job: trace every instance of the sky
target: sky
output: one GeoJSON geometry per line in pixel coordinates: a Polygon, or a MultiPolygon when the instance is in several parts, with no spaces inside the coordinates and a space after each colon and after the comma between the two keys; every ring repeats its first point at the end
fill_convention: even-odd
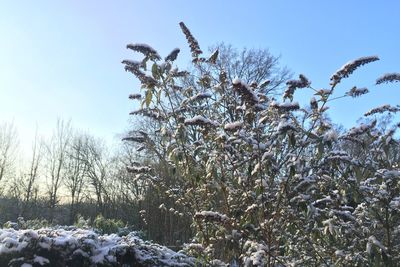
{"type": "MultiPolygon", "coordinates": [[[[139,58],[136,54],[126,49],[126,44],[138,42],[150,44],[164,57],[175,47],[181,48],[180,62],[184,68],[190,60],[189,49],[177,23],[184,21],[205,51],[209,46],[223,41],[238,48],[268,48],[272,54],[281,56],[281,63],[291,69],[296,76],[301,73],[310,79],[314,88],[327,88],[330,76],[347,61],[363,56],[377,55],[382,59],[358,70],[335,90],[339,96],[355,85],[368,88],[371,93],[356,99],[341,99],[332,104],[329,113],[334,121],[349,128],[369,109],[385,104],[400,104],[400,84],[374,86],[376,78],[387,72],[400,72],[400,34],[399,1],[394,0],[380,1],[322,1],[312,0],[298,1],[266,0],[262,1],[206,0],[202,1],[164,0],[131,1],[123,0],[108,1],[102,0],[18,0],[12,1],[0,0],[0,122],[13,122],[18,129],[22,146],[29,147],[37,127],[40,134],[48,135],[55,127],[57,119],[71,120],[74,127],[89,132],[110,142],[118,142],[118,134],[129,128],[129,112],[138,108],[127,98],[130,93],[139,93],[139,85],[132,75],[123,71],[122,60],[139,58]]],[[[302,98],[308,98],[313,94],[301,93],[302,98]]]]}

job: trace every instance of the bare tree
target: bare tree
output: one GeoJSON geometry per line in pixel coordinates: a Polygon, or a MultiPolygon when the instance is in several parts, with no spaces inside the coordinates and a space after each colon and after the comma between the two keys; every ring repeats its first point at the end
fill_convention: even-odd
{"type": "Polygon", "coordinates": [[[59,190],[62,184],[63,179],[66,173],[66,162],[68,155],[68,146],[70,142],[71,136],[71,127],[70,122],[65,122],[61,120],[58,120],[56,129],[50,141],[47,145],[46,149],[47,155],[47,174],[46,178],[47,182],[47,193],[49,198],[50,214],[51,221],[54,217],[54,210],[59,200],[59,190]]]}
{"type": "Polygon", "coordinates": [[[16,151],[18,147],[18,142],[17,131],[13,123],[4,123],[0,125],[0,181],[9,175],[12,170],[13,166],[15,162],[16,151]]]}
{"type": "Polygon", "coordinates": [[[86,165],[86,173],[89,183],[94,191],[94,194],[96,198],[96,202],[99,213],[103,212],[103,206],[105,199],[109,199],[108,194],[106,188],[107,170],[108,166],[107,158],[105,146],[98,140],[88,135],[85,144],[84,149],[81,150],[81,160],[83,160],[86,165]]]}
{"type": "Polygon", "coordinates": [[[271,54],[268,49],[249,49],[245,48],[240,51],[228,44],[220,43],[210,48],[210,52],[217,51],[218,49],[218,57],[215,65],[211,66],[216,69],[216,73],[220,73],[223,69],[227,75],[228,80],[232,82],[234,78],[240,77],[245,82],[249,84],[254,83],[260,84],[269,80],[268,85],[265,89],[265,94],[276,94],[279,89],[291,78],[292,74],[288,68],[280,66],[280,57],[271,54]]]}
{"type": "Polygon", "coordinates": [[[70,196],[70,218],[69,220],[71,224],[75,219],[77,208],[82,199],[82,192],[84,188],[88,166],[87,162],[83,157],[84,153],[82,152],[86,149],[88,142],[88,136],[83,134],[75,134],[72,140],[68,150],[68,156],[66,166],[66,176],[64,182],[69,192],[70,196]]]}
{"type": "Polygon", "coordinates": [[[41,139],[39,139],[38,134],[36,129],[35,136],[32,147],[32,156],[27,174],[23,175],[24,177],[23,181],[24,187],[24,204],[22,213],[24,216],[32,202],[32,199],[37,197],[38,190],[38,186],[36,185],[39,174],[39,167],[43,157],[43,143],[41,139]]]}

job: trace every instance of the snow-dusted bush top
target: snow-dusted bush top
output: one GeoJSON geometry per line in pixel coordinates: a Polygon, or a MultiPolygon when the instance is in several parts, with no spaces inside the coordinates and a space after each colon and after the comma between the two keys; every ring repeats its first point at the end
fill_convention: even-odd
{"type": "Polygon", "coordinates": [[[0,266],[72,266],[122,266],[124,263],[127,266],[194,266],[194,259],[183,254],[175,252],[165,247],[144,241],[138,237],[133,232],[125,236],[119,236],[115,234],[107,235],[99,235],[92,230],[74,229],[76,230],[53,229],[26,230],[0,229],[0,266]]]}

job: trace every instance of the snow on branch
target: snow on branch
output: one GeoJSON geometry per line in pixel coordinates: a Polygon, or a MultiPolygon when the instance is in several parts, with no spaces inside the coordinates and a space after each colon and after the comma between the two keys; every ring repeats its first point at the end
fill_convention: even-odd
{"type": "Polygon", "coordinates": [[[347,63],[338,70],[330,77],[331,82],[332,87],[340,82],[342,78],[346,78],[350,75],[359,67],[366,64],[379,60],[379,56],[369,56],[365,57],[362,57],[347,63]]]}
{"type": "Polygon", "coordinates": [[[147,75],[142,71],[141,71],[137,65],[126,64],[125,62],[125,70],[130,72],[136,76],[142,84],[144,84],[148,86],[155,86],[159,83],[152,77],[147,75]]]}
{"type": "Polygon", "coordinates": [[[176,48],[172,50],[165,59],[165,61],[172,61],[176,60],[177,57],[180,51],[180,49],[178,48],[176,48]]]}
{"type": "Polygon", "coordinates": [[[243,127],[243,122],[239,121],[235,121],[235,122],[225,124],[224,129],[226,131],[235,131],[243,127]]]}
{"type": "Polygon", "coordinates": [[[271,102],[270,106],[275,109],[279,110],[281,112],[287,112],[291,111],[298,110],[300,107],[298,102],[289,102],[279,103],[274,101],[272,102],[271,102]]]}
{"type": "Polygon", "coordinates": [[[205,92],[201,92],[191,97],[184,100],[182,104],[186,104],[188,103],[197,101],[202,100],[209,98],[213,97],[212,96],[212,94],[208,91],[203,91],[205,92]]]}
{"type": "Polygon", "coordinates": [[[258,98],[251,88],[244,82],[237,78],[232,81],[233,88],[238,91],[238,92],[244,101],[252,106],[258,104],[259,100],[258,98]]]}
{"type": "Polygon", "coordinates": [[[283,98],[285,99],[287,98],[292,99],[293,97],[293,95],[296,89],[301,88],[305,88],[311,85],[311,82],[302,74],[299,75],[299,80],[290,80],[286,83],[287,87],[287,89],[285,90],[283,98]]]}
{"type": "Polygon", "coordinates": [[[185,36],[187,40],[191,50],[193,59],[194,58],[197,58],[201,53],[202,55],[202,50],[201,50],[199,45],[197,41],[192,34],[185,24],[182,22],[179,23],[181,29],[185,36]]]}
{"type": "Polygon", "coordinates": [[[366,247],[366,252],[370,254],[371,252],[371,245],[374,245],[380,248],[381,250],[386,251],[387,249],[375,236],[371,236],[368,238],[367,249],[366,247]]]}
{"type": "Polygon", "coordinates": [[[130,94],[129,97],[129,99],[136,100],[134,99],[139,99],[139,101],[142,97],[141,94],[130,94]]]}
{"type": "Polygon", "coordinates": [[[194,117],[189,119],[185,119],[184,124],[187,125],[208,126],[210,126],[215,127],[219,125],[218,123],[210,120],[202,116],[198,115],[194,117]]]}
{"type": "Polygon", "coordinates": [[[400,107],[394,107],[387,104],[376,108],[374,108],[365,113],[364,116],[369,116],[378,113],[391,112],[395,113],[400,111],[400,107]]]}
{"type": "Polygon", "coordinates": [[[391,82],[399,82],[400,80],[400,73],[388,73],[383,75],[376,80],[376,84],[378,85],[379,84],[391,82]]]}
{"type": "Polygon", "coordinates": [[[147,108],[143,108],[143,109],[136,110],[129,113],[129,115],[140,115],[146,117],[151,118],[155,120],[165,120],[165,116],[162,114],[161,114],[159,110],[147,108]]]}
{"type": "Polygon", "coordinates": [[[258,98],[251,88],[245,83],[239,79],[237,78],[232,81],[233,88],[238,92],[241,97],[243,101],[252,106],[254,106],[259,103],[259,99],[258,98]]]}
{"type": "Polygon", "coordinates": [[[129,44],[128,43],[127,48],[137,52],[141,53],[147,57],[157,59],[155,60],[160,60],[161,58],[156,50],[150,46],[146,44],[140,43],[136,43],[134,44],[129,44]]]}
{"type": "Polygon", "coordinates": [[[128,66],[139,69],[140,68],[142,68],[144,66],[142,61],[128,60],[124,60],[120,63],[127,65],[125,66],[128,66]]]}
{"type": "Polygon", "coordinates": [[[131,137],[126,137],[121,140],[123,141],[127,141],[141,143],[143,143],[147,140],[144,137],[140,136],[129,136],[131,137]]]}
{"type": "Polygon", "coordinates": [[[217,59],[219,54],[219,50],[217,49],[216,49],[207,60],[209,62],[212,64],[216,64],[217,59]]]}
{"type": "Polygon", "coordinates": [[[276,131],[279,133],[283,134],[289,131],[297,131],[297,130],[296,126],[284,119],[282,120],[281,120],[276,128],[276,131]]]}
{"type": "Polygon", "coordinates": [[[140,174],[141,173],[148,173],[152,171],[152,168],[145,166],[139,166],[141,167],[133,166],[127,166],[127,171],[130,173],[140,174]]]}
{"type": "Polygon", "coordinates": [[[347,134],[348,136],[352,137],[363,134],[372,129],[376,126],[377,121],[375,120],[368,124],[363,124],[363,123],[357,127],[354,127],[349,130],[347,134]]]}
{"type": "Polygon", "coordinates": [[[206,222],[217,222],[222,223],[224,224],[229,222],[230,221],[229,217],[223,214],[217,212],[211,211],[203,211],[199,212],[196,212],[194,216],[195,219],[198,220],[203,220],[206,222]]]}
{"type": "Polygon", "coordinates": [[[353,97],[353,98],[358,97],[362,95],[366,94],[370,91],[366,88],[358,88],[355,86],[347,92],[346,91],[346,95],[353,97]]]}

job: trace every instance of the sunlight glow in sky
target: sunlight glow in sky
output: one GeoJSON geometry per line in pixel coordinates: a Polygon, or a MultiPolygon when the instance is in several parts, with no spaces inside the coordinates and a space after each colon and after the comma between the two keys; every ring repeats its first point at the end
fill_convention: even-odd
{"type": "MultiPolygon", "coordinates": [[[[127,43],[140,42],[151,44],[163,57],[176,47],[182,48],[180,58],[184,68],[190,59],[189,50],[177,23],[184,21],[198,40],[204,51],[209,46],[222,41],[232,44],[236,47],[267,48],[275,55],[281,55],[282,64],[288,66],[296,75],[303,73],[311,80],[314,87],[321,88],[328,86],[330,75],[348,61],[362,56],[379,55],[381,60],[356,71],[352,77],[341,84],[336,90],[342,94],[353,86],[368,87],[371,93],[358,99],[343,99],[331,106],[330,114],[335,121],[351,127],[362,114],[371,108],[385,104],[400,104],[400,84],[374,86],[374,80],[385,72],[400,72],[399,2],[394,0],[388,1],[281,1],[277,0],[271,1],[182,1],[142,1],[62,0],[58,1],[42,0],[35,1],[21,0],[17,1],[0,1],[0,122],[14,121],[19,131],[22,144],[28,147],[38,124],[39,132],[46,134],[54,129],[57,118],[71,119],[74,126],[110,141],[128,127],[128,113],[136,108],[127,97],[129,93],[139,92],[138,82],[128,73],[124,72],[121,60],[138,56],[125,48],[127,43]]],[[[311,97],[306,92],[303,97],[311,97]]]]}

